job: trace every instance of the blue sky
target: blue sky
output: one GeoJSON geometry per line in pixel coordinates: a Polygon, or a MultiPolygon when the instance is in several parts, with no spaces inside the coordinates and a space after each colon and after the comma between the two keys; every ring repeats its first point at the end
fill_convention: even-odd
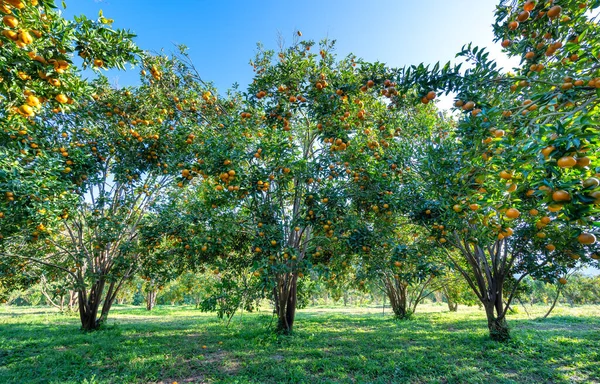
{"type": "MultiPolygon", "coordinates": [[[[351,53],[370,61],[381,61],[393,66],[451,60],[462,45],[472,41],[479,46],[492,46],[492,23],[496,0],[431,0],[427,1],[377,0],[370,2],[355,0],[251,1],[179,0],[166,1],[146,0],[66,0],[67,8],[64,12],[67,17],[82,14],[95,19],[102,8],[105,17],[115,20],[114,27],[130,29],[138,35],[137,42],[141,48],[152,51],[173,50],[175,44],[183,43],[189,47],[192,59],[205,80],[213,81],[221,93],[236,81],[243,86],[251,82],[252,72],[248,62],[254,55],[257,41],[269,48],[277,49],[280,35],[289,43],[293,39],[295,29],[303,32],[303,38],[318,41],[326,37],[337,40],[337,53],[342,56],[351,53]]],[[[135,83],[138,75],[119,73],[114,78],[111,72],[110,77],[124,86],[135,83]]],[[[504,64],[499,45],[492,47],[492,54],[504,64]]]]}

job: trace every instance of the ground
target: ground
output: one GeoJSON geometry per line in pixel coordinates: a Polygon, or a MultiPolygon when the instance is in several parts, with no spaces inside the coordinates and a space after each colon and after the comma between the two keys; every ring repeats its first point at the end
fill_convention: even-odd
{"type": "Polygon", "coordinates": [[[427,305],[409,321],[393,321],[388,308],[384,317],[381,308],[312,308],[299,311],[294,336],[276,337],[268,329],[275,323],[268,311],[236,317],[228,327],[213,314],[202,313],[189,307],[159,307],[151,313],[140,307],[117,307],[111,312],[109,325],[101,331],[85,333],[78,330],[78,317],[62,315],[50,308],[30,307],[0,307],[0,383],[233,383],[587,383],[600,383],[600,307],[558,307],[546,321],[532,319],[545,308],[529,308],[531,318],[522,310],[509,318],[513,339],[506,343],[497,343],[488,339],[484,312],[476,308],[459,307],[459,313],[449,313],[443,306],[427,305]]]}

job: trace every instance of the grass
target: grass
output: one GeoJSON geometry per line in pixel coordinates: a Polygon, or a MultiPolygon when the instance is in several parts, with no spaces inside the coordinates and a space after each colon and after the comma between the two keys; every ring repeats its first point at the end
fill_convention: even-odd
{"type": "Polygon", "coordinates": [[[530,320],[525,313],[512,314],[509,320],[513,338],[508,343],[496,343],[488,339],[484,313],[476,308],[459,308],[459,313],[448,313],[443,306],[425,305],[410,321],[395,321],[388,315],[382,317],[381,308],[312,308],[299,311],[294,336],[276,337],[270,331],[271,315],[266,311],[236,317],[228,328],[212,314],[204,314],[187,307],[159,307],[151,313],[140,307],[116,307],[111,314],[109,324],[101,331],[89,333],[79,332],[78,317],[59,314],[48,308],[0,307],[0,383],[201,383],[600,383],[600,307],[557,308],[550,318],[543,321],[530,320]]]}

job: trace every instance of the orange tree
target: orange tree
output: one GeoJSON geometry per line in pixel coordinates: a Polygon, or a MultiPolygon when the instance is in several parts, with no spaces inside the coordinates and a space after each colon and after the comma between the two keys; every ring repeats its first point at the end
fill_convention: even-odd
{"type": "MultiPolygon", "coordinates": [[[[345,203],[342,208],[344,220],[336,226],[341,241],[332,242],[325,236],[315,239],[318,258],[313,258],[312,263],[329,278],[330,284],[342,283],[352,275],[360,288],[364,288],[367,280],[379,285],[388,296],[397,317],[401,319],[410,315],[424,296],[432,292],[425,289],[432,283],[432,276],[442,269],[435,261],[435,247],[427,246],[418,238],[420,230],[407,221],[401,209],[404,198],[404,185],[413,177],[412,164],[414,151],[423,145],[422,137],[428,137],[436,131],[445,129],[447,124],[437,124],[437,111],[430,105],[412,106],[406,103],[394,105],[389,103],[386,124],[395,126],[393,135],[383,142],[383,149],[376,148],[372,153],[361,150],[368,156],[353,156],[353,168],[357,170],[349,179],[336,181],[335,185],[344,191],[345,203]]],[[[372,97],[390,95],[384,79],[370,90],[363,88],[363,92],[370,93],[372,97]]],[[[325,221],[314,227],[315,233],[327,234],[331,225],[325,221]]],[[[366,148],[374,149],[372,142],[365,142],[366,148]]]]}
{"type": "MultiPolygon", "coordinates": [[[[132,34],[123,30],[111,30],[110,21],[101,17],[97,22],[81,16],[73,21],[64,20],[54,9],[54,2],[49,0],[0,1],[1,32],[0,38],[0,241],[3,248],[5,239],[27,227],[35,229],[35,218],[39,213],[38,203],[43,199],[58,196],[69,187],[61,173],[63,167],[57,156],[51,156],[44,126],[48,110],[68,110],[80,98],[90,94],[90,87],[78,77],[78,69],[72,63],[73,54],[78,53],[83,59],[82,66],[123,68],[126,62],[134,62],[137,49],[131,40],[132,34]]],[[[26,267],[26,261],[0,257],[0,279],[9,286],[22,283],[27,274],[14,272],[26,267]]]]}
{"type": "Polygon", "coordinates": [[[383,65],[366,63],[351,56],[338,61],[332,53],[333,43],[325,41],[316,47],[312,41],[301,41],[277,53],[260,49],[252,64],[257,74],[245,94],[234,90],[220,103],[222,110],[211,131],[201,138],[204,149],[194,163],[186,165],[182,171],[193,177],[191,191],[202,198],[203,207],[197,210],[203,225],[216,226],[220,220],[231,224],[218,236],[194,236],[199,240],[195,249],[190,245],[191,259],[202,259],[214,251],[225,265],[241,261],[252,268],[273,299],[280,333],[292,332],[297,302],[298,278],[318,264],[325,267],[344,256],[337,252],[348,241],[357,220],[347,220],[354,204],[364,213],[385,216],[394,209],[394,185],[398,186],[402,175],[406,153],[401,150],[403,144],[412,138],[412,130],[403,131],[404,110],[388,108],[390,99],[398,94],[394,83],[386,78],[387,72],[383,65]]]}
{"type": "Polygon", "coordinates": [[[123,30],[111,30],[109,21],[103,18],[95,22],[81,16],[74,21],[64,20],[55,10],[54,1],[0,1],[0,14],[2,18],[0,40],[0,138],[1,144],[0,149],[0,182],[2,193],[0,201],[0,239],[20,229],[36,211],[30,198],[21,198],[16,192],[17,188],[21,194],[41,196],[52,191],[64,191],[64,184],[56,180],[57,160],[44,155],[49,148],[45,146],[45,133],[38,125],[45,118],[40,115],[50,110],[67,110],[74,104],[74,100],[85,95],[90,95],[90,87],[79,78],[78,69],[72,63],[73,54],[77,53],[84,59],[81,65],[107,68],[112,67],[123,68],[126,62],[135,62],[137,49],[131,40],[132,34],[123,30]]]}
{"type": "Polygon", "coordinates": [[[441,248],[428,242],[422,234],[422,229],[408,221],[401,209],[404,201],[405,185],[412,179],[410,162],[415,149],[422,145],[421,137],[429,135],[435,129],[440,129],[435,124],[434,108],[420,107],[409,110],[405,109],[402,116],[397,119],[403,127],[404,134],[411,132],[409,141],[396,136],[394,148],[396,161],[404,165],[402,175],[394,180],[386,177],[370,179],[367,184],[359,185],[354,191],[352,185],[346,185],[349,203],[346,208],[344,222],[339,225],[339,230],[343,234],[340,242],[318,244],[328,263],[319,263],[315,266],[321,271],[329,285],[336,286],[350,280],[361,289],[376,285],[388,297],[396,318],[400,319],[409,318],[423,299],[436,290],[436,276],[442,274],[444,267],[444,261],[440,256],[441,248]]]}
{"type": "Polygon", "coordinates": [[[103,77],[86,85],[90,98],[83,95],[67,107],[41,108],[35,121],[36,135],[25,139],[30,148],[37,148],[33,155],[26,151],[21,162],[14,162],[11,173],[17,176],[10,183],[10,217],[14,219],[19,211],[28,211],[27,225],[15,225],[21,230],[4,239],[3,259],[21,259],[59,269],[67,273],[73,288],[78,292],[80,317],[83,329],[95,329],[105,320],[122,284],[142,266],[144,257],[153,257],[139,240],[139,233],[157,198],[171,186],[184,180],[178,167],[194,156],[194,149],[199,145],[193,140],[214,110],[211,93],[205,86],[195,81],[177,59],[144,56],[141,85],[131,89],[113,89],[103,77]],[[22,241],[37,243],[29,253],[19,252],[22,241]],[[45,193],[47,188],[56,193],[45,193]],[[30,177],[33,182],[24,184],[30,177]]]}
{"type": "MultiPolygon", "coordinates": [[[[402,236],[394,233],[395,236],[385,237],[383,233],[371,229],[366,226],[362,230],[362,238],[366,240],[366,250],[362,252],[356,263],[356,277],[359,281],[359,286],[364,287],[365,281],[370,280],[389,297],[391,307],[397,319],[403,319],[410,318],[422,300],[437,290],[439,280],[435,278],[444,272],[444,264],[439,254],[440,250],[435,245],[406,233],[402,236]]],[[[406,227],[401,229],[406,232],[406,227]]]]}
{"type": "Polygon", "coordinates": [[[510,56],[521,57],[521,65],[511,73],[501,71],[485,51],[469,46],[459,53],[471,66],[462,72],[459,67],[428,68],[420,66],[399,71],[398,83],[407,89],[419,89],[423,102],[428,102],[426,93],[441,90],[457,94],[455,106],[460,115],[457,128],[448,134],[432,137],[428,146],[416,154],[419,164],[406,207],[414,221],[425,225],[431,232],[431,240],[458,250],[467,268],[449,252],[448,256],[454,263],[485,308],[491,337],[498,340],[508,339],[509,335],[506,319],[507,310],[522,280],[529,275],[552,282],[567,283],[561,275],[577,263],[588,263],[597,259],[596,231],[599,197],[596,160],[598,153],[597,131],[599,27],[590,16],[599,4],[570,1],[544,2],[501,2],[496,13],[495,35],[510,56]]]}
{"type": "MultiPolygon", "coordinates": [[[[259,279],[252,273],[251,244],[247,234],[240,230],[235,230],[244,219],[242,212],[222,210],[215,217],[215,209],[207,198],[193,186],[182,190],[178,187],[165,196],[161,203],[154,207],[152,216],[145,218],[146,224],[141,232],[142,245],[151,257],[145,258],[140,274],[145,281],[150,293],[171,281],[168,285],[170,289],[183,282],[173,282],[177,276],[188,276],[185,292],[193,293],[196,306],[204,311],[216,311],[221,318],[226,315],[230,319],[239,308],[250,309],[253,305],[253,297],[264,288],[259,279]],[[204,287],[193,287],[193,284],[202,284],[204,287]]],[[[198,169],[193,165],[191,172],[197,173],[198,169]]]]}

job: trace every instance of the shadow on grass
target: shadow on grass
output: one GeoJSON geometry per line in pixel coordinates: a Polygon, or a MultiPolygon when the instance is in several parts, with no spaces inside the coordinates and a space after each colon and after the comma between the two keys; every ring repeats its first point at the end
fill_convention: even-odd
{"type": "Polygon", "coordinates": [[[488,339],[485,319],[479,314],[418,314],[411,321],[398,321],[372,314],[353,315],[324,313],[320,317],[300,312],[293,336],[274,336],[266,326],[271,317],[261,314],[245,315],[241,322],[234,322],[229,328],[213,317],[166,313],[161,318],[147,312],[127,309],[115,312],[108,327],[98,332],[86,333],[79,331],[76,317],[42,324],[33,322],[5,324],[0,329],[0,382],[35,382],[76,383],[94,376],[97,383],[122,382],[132,383],[159,382],[269,383],[366,382],[380,383],[399,382],[477,383],[490,382],[569,382],[574,376],[582,382],[592,382],[600,377],[598,335],[599,319],[562,316],[539,322],[520,319],[510,321],[514,339],[506,343],[496,343],[488,339]],[[133,321],[126,316],[141,316],[146,314],[144,321],[133,321]]]}

